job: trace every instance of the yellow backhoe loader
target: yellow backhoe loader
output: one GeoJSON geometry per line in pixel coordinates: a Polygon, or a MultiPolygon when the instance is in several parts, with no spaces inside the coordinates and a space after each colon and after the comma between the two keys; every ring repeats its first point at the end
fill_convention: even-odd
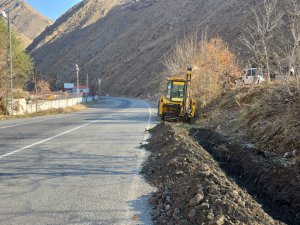
{"type": "Polygon", "coordinates": [[[192,69],[193,68],[189,67],[185,78],[177,77],[171,77],[167,78],[167,88],[165,91],[164,95],[161,96],[158,105],[158,115],[161,120],[165,120],[169,121],[176,120],[181,120],[190,122],[196,115],[196,101],[191,96],[191,87],[192,69]]]}

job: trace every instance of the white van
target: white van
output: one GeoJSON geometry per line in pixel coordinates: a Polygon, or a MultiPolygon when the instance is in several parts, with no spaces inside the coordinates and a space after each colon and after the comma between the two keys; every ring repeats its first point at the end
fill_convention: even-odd
{"type": "Polygon", "coordinates": [[[264,81],[265,81],[263,71],[261,69],[253,68],[247,68],[249,69],[245,69],[244,72],[242,80],[243,80],[243,84],[258,84],[264,81]]]}

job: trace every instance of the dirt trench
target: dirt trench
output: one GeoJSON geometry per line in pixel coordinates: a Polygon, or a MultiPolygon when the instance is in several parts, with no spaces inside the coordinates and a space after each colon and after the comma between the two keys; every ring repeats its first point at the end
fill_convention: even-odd
{"type": "Polygon", "coordinates": [[[290,158],[285,158],[257,148],[249,144],[244,144],[229,138],[209,129],[192,129],[190,133],[214,158],[214,159],[220,163],[222,169],[240,185],[238,186],[245,188],[251,195],[255,197],[258,202],[263,205],[264,210],[268,212],[272,217],[292,225],[300,225],[300,164],[290,158]]]}
{"type": "Polygon", "coordinates": [[[162,224],[173,225],[177,224],[190,225],[198,224],[205,225],[223,225],[262,224],[266,225],[285,224],[285,223],[275,220],[263,210],[261,206],[246,190],[239,187],[236,182],[227,176],[221,168],[219,164],[204,148],[197,144],[187,131],[179,125],[167,123],[161,123],[150,131],[152,135],[148,144],[144,146],[151,153],[141,172],[149,182],[157,187],[158,191],[149,199],[153,207],[152,217],[155,224],[162,224]]]}

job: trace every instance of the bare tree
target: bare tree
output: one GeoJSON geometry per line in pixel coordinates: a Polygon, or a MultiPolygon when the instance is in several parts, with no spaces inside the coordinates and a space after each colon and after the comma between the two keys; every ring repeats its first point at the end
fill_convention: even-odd
{"type": "Polygon", "coordinates": [[[251,10],[255,19],[249,18],[248,23],[245,28],[243,28],[244,33],[241,38],[242,43],[254,54],[258,67],[266,67],[266,77],[269,82],[271,76],[270,67],[270,53],[272,39],[274,34],[277,29],[279,29],[282,23],[282,12],[277,10],[278,0],[264,0],[263,7],[261,8],[252,8],[251,10]]]}
{"type": "Polygon", "coordinates": [[[288,0],[288,3],[286,7],[286,13],[288,20],[286,20],[285,28],[288,29],[283,29],[284,34],[281,35],[281,41],[277,51],[278,54],[275,54],[275,58],[277,66],[277,70],[283,79],[284,87],[290,96],[294,96],[296,93],[300,94],[299,65],[300,67],[300,3],[295,0],[288,0]]]}
{"type": "Polygon", "coordinates": [[[288,54],[288,56],[290,67],[290,73],[295,76],[296,82],[296,86],[299,94],[300,92],[299,69],[300,63],[300,51],[299,47],[300,43],[300,5],[299,1],[293,0],[289,0],[289,6],[288,10],[290,26],[290,30],[292,35],[292,42],[290,48],[290,54],[288,54]]]}
{"type": "Polygon", "coordinates": [[[172,55],[165,58],[163,64],[166,68],[169,73],[173,75],[182,74],[186,73],[186,68],[189,66],[193,66],[193,64],[195,60],[196,55],[199,49],[199,45],[197,33],[194,33],[194,34],[187,36],[184,37],[183,40],[177,42],[174,51],[173,49],[172,55]]]}

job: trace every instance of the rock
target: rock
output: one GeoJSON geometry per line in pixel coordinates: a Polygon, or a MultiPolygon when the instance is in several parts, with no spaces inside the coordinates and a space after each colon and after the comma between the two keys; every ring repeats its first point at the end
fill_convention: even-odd
{"type": "Polygon", "coordinates": [[[199,168],[201,171],[205,171],[210,170],[210,166],[206,164],[201,164],[199,168]]]}
{"type": "Polygon", "coordinates": [[[205,209],[209,209],[210,207],[209,203],[203,203],[197,207],[197,209],[204,210],[205,209]]]}
{"type": "Polygon", "coordinates": [[[166,197],[169,193],[169,191],[167,190],[163,192],[162,197],[164,200],[166,197]]]}
{"type": "Polygon", "coordinates": [[[211,171],[201,171],[198,173],[200,175],[198,176],[207,177],[211,175],[211,171]]]}
{"type": "Polygon", "coordinates": [[[201,212],[202,213],[196,213],[196,220],[197,224],[201,225],[206,223],[203,222],[206,221],[205,214],[201,212]]]}
{"type": "Polygon", "coordinates": [[[203,188],[204,187],[200,184],[197,184],[196,187],[198,190],[202,190],[203,188]]]}
{"type": "Polygon", "coordinates": [[[210,225],[223,225],[224,223],[225,218],[223,214],[218,214],[213,220],[213,221],[208,224],[210,225]]]}
{"type": "Polygon", "coordinates": [[[216,205],[220,205],[224,203],[221,199],[220,199],[219,198],[215,200],[214,204],[216,205]]]}
{"type": "Polygon", "coordinates": [[[199,175],[201,176],[205,176],[203,177],[208,176],[212,173],[212,172],[210,167],[206,164],[202,164],[199,169],[200,169],[199,175]]]}
{"type": "Polygon", "coordinates": [[[160,218],[161,212],[160,214],[160,209],[158,208],[154,210],[153,209],[152,216],[153,221],[154,220],[158,218],[159,216],[160,218]]]}
{"type": "Polygon", "coordinates": [[[286,158],[292,157],[293,156],[292,152],[286,152],[283,157],[286,158]]]}
{"type": "Polygon", "coordinates": [[[293,150],[292,153],[292,154],[295,158],[297,155],[297,150],[293,150]]]}
{"type": "Polygon", "coordinates": [[[180,219],[179,214],[180,212],[178,208],[175,208],[172,217],[173,215],[173,219],[176,221],[179,221],[180,219]]]}
{"type": "Polygon", "coordinates": [[[176,164],[178,159],[177,158],[176,156],[175,158],[171,159],[167,164],[167,166],[173,165],[176,164]]]}
{"type": "Polygon", "coordinates": [[[214,214],[210,212],[209,214],[208,212],[207,219],[209,220],[213,220],[214,218],[214,214]]]}
{"type": "Polygon", "coordinates": [[[199,193],[197,194],[190,200],[188,205],[191,207],[193,207],[199,204],[204,198],[205,197],[201,194],[199,193]]]}
{"type": "Polygon", "coordinates": [[[166,197],[166,201],[167,203],[171,202],[171,198],[168,194],[166,197]]]}
{"type": "Polygon", "coordinates": [[[213,204],[214,204],[215,209],[218,210],[223,210],[223,209],[226,205],[227,204],[220,199],[215,199],[213,204]]]}
{"type": "Polygon", "coordinates": [[[164,220],[164,215],[162,215],[155,221],[160,224],[165,224],[166,222],[165,218],[164,220]]]}
{"type": "Polygon", "coordinates": [[[159,203],[158,206],[158,208],[162,209],[164,206],[162,203],[159,203]]]}
{"type": "Polygon", "coordinates": [[[204,196],[203,190],[202,189],[198,189],[197,192],[197,194],[200,194],[204,196]]]}
{"type": "Polygon", "coordinates": [[[250,201],[245,201],[245,207],[249,207],[253,205],[252,204],[250,201]]]}
{"type": "Polygon", "coordinates": [[[227,197],[225,196],[224,196],[220,199],[225,202],[227,201],[227,197]]]}
{"type": "Polygon", "coordinates": [[[149,201],[151,201],[149,202],[153,205],[157,203],[158,199],[156,196],[152,196],[149,201]]]}
{"type": "Polygon", "coordinates": [[[241,201],[239,204],[240,207],[245,208],[245,204],[246,205],[244,201],[241,201]]]}
{"type": "Polygon", "coordinates": [[[175,174],[177,175],[181,175],[185,173],[182,171],[176,171],[175,174]]]}
{"type": "Polygon", "coordinates": [[[209,181],[210,180],[206,177],[204,177],[203,180],[205,183],[208,183],[209,181]]]}
{"type": "Polygon", "coordinates": [[[195,217],[196,215],[196,211],[197,212],[195,208],[193,208],[189,213],[188,215],[190,219],[196,218],[195,217]]]}
{"type": "Polygon", "coordinates": [[[242,202],[242,198],[241,197],[237,197],[236,201],[237,203],[241,203],[242,202]]]}
{"type": "Polygon", "coordinates": [[[166,205],[165,208],[166,212],[167,211],[170,209],[170,205],[166,205]]]}
{"type": "Polygon", "coordinates": [[[219,194],[218,190],[213,186],[209,186],[208,188],[208,192],[212,194],[212,195],[216,195],[219,194]]]}
{"type": "Polygon", "coordinates": [[[236,199],[239,198],[239,194],[238,191],[234,190],[230,191],[229,190],[229,194],[232,198],[236,199]]]}
{"type": "Polygon", "coordinates": [[[223,187],[221,187],[220,190],[221,194],[224,195],[227,193],[227,189],[223,187]]]}
{"type": "Polygon", "coordinates": [[[170,217],[173,215],[173,211],[169,210],[170,211],[167,211],[166,215],[170,217]]]}
{"type": "Polygon", "coordinates": [[[221,185],[221,183],[220,179],[216,176],[215,175],[211,177],[213,178],[211,178],[215,184],[220,185],[221,185]]]}

